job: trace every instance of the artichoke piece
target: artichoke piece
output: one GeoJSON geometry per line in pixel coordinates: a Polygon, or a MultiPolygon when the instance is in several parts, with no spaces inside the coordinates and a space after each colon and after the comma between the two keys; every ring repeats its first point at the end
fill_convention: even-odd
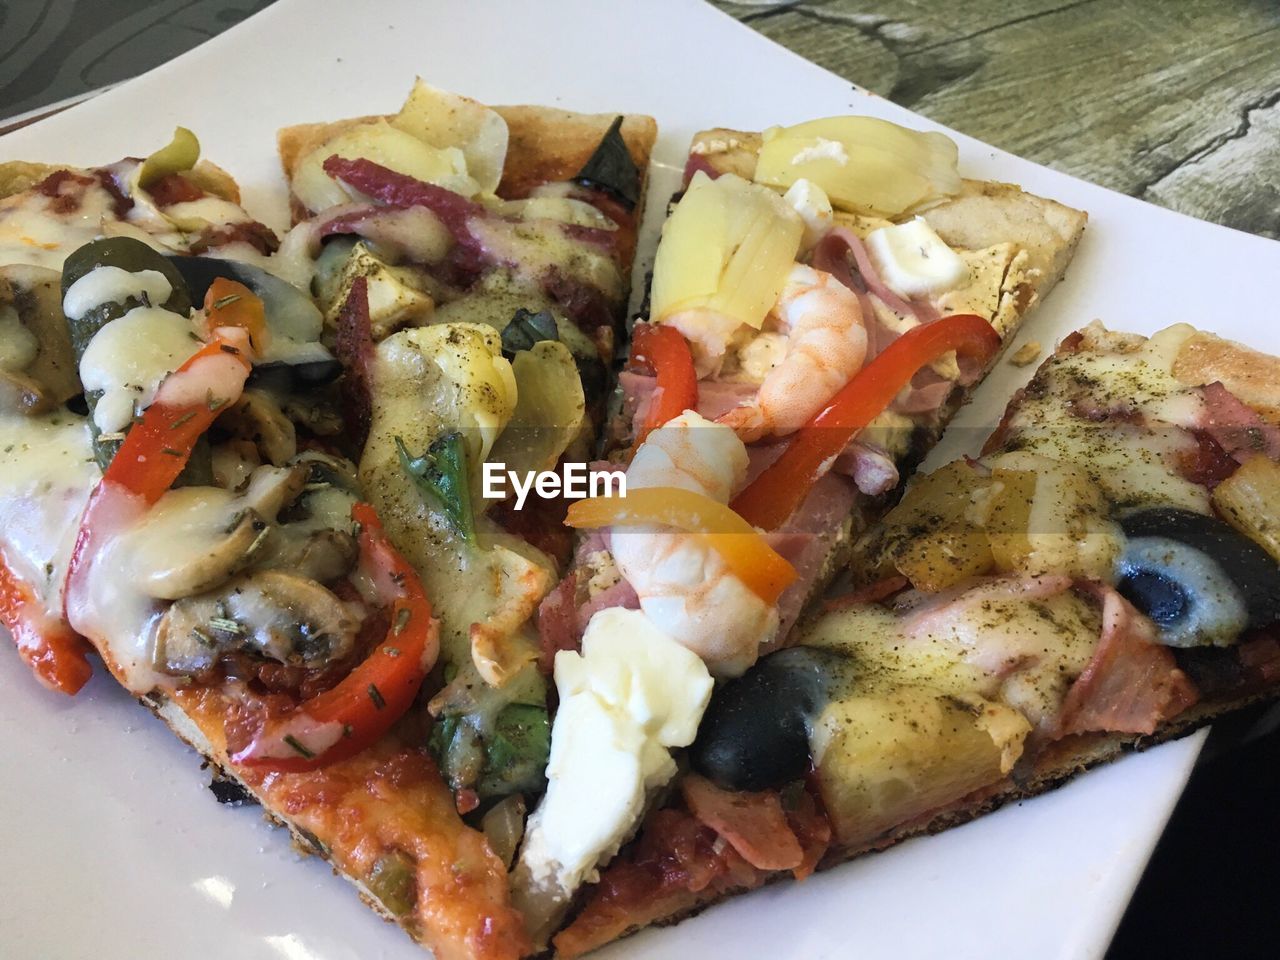
{"type": "Polygon", "coordinates": [[[827,118],[766,131],[754,173],[754,181],[785,190],[802,178],[821,186],[837,209],[892,219],[928,203],[958,193],[962,182],[957,170],[958,148],[947,136],[934,132],[919,132],[877,118],[849,116],[827,118]]]}
{"type": "Polygon", "coordinates": [[[584,392],[574,356],[565,345],[554,340],[541,340],[528,349],[517,352],[511,366],[517,383],[517,403],[511,419],[493,447],[489,458],[522,476],[530,472],[552,469],[581,429],[586,409],[584,392]]]}
{"type": "Polygon", "coordinates": [[[651,315],[656,323],[686,311],[708,311],[759,329],[781,292],[787,276],[796,259],[804,227],[800,217],[774,193],[728,173],[712,180],[700,172],[695,176],[664,227],[653,272],[651,315]]]}

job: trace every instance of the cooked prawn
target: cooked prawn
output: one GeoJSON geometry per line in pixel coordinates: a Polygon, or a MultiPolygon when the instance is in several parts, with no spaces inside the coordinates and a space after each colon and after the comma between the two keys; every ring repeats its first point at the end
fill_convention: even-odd
{"type": "Polygon", "coordinates": [[[783,358],[766,373],[754,398],[722,415],[717,421],[731,427],[744,442],[752,442],[768,435],[782,436],[795,432],[824,406],[861,368],[866,358],[868,339],[857,295],[832,275],[798,263],[792,269],[770,317],[785,338],[783,358]]]}
{"type": "MultiPolygon", "coordinates": [[[[611,550],[618,569],[636,591],[643,613],[672,637],[701,656],[714,676],[737,676],[755,662],[762,644],[772,639],[778,628],[777,607],[764,601],[729,571],[720,554],[695,536],[659,526],[615,527],[611,533],[611,550]]],[[[711,422],[690,410],[653,432],[639,449],[627,470],[627,489],[673,485],[727,503],[746,477],[747,457],[745,446],[729,428],[711,422]]]]}

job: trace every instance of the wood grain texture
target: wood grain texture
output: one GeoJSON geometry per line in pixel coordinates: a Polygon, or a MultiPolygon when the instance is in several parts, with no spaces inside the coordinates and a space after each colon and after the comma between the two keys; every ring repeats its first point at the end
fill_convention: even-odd
{"type": "Polygon", "coordinates": [[[862,86],[943,123],[1022,156],[1179,211],[1269,237],[1280,238],[1280,5],[1266,0],[971,0],[957,4],[918,0],[842,0],[747,4],[718,1],[718,6],[777,42],[862,86]]]}

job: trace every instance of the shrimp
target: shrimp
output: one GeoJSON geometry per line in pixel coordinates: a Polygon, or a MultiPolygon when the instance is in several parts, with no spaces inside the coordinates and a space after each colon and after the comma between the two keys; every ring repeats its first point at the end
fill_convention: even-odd
{"type": "Polygon", "coordinates": [[[866,358],[868,339],[857,295],[832,275],[798,263],[793,266],[771,315],[786,338],[782,359],[765,374],[755,398],[723,414],[718,421],[732,428],[743,441],[749,443],[768,435],[784,436],[796,431],[815,414],[860,370],[866,358]]]}
{"type": "MultiPolygon", "coordinates": [[[[718,552],[690,534],[659,526],[615,527],[611,533],[611,549],[616,566],[638,594],[641,610],[653,623],[703,659],[714,676],[740,675],[756,660],[761,645],[775,637],[779,620],[776,606],[766,603],[731,572],[718,552]]],[[[747,449],[729,428],[711,422],[690,410],[654,431],[639,449],[627,471],[627,489],[673,485],[726,503],[746,478],[747,449]]]]}

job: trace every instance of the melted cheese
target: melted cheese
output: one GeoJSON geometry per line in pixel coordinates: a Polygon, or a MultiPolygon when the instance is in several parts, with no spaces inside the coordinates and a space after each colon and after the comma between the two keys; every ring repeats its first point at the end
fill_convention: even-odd
{"type": "Polygon", "coordinates": [[[63,312],[69,319],[79,320],[92,310],[106,303],[123,304],[131,299],[144,300],[153,306],[166,302],[172,293],[172,286],[163,273],[150,269],[134,272],[115,266],[98,266],[76,280],[66,292],[63,299],[63,312]]]}
{"type": "Polygon", "coordinates": [[[90,185],[68,182],[61,188],[65,196],[76,193],[80,201],[73,211],[63,212],[54,209],[54,199],[32,190],[6,199],[0,206],[0,265],[22,263],[60,270],[65,259],[75,249],[99,236],[103,221],[114,217],[112,196],[96,182],[90,185]]]}
{"type": "Polygon", "coordinates": [[[64,412],[29,418],[11,414],[0,414],[0,547],[9,566],[25,582],[33,586],[51,614],[61,613],[61,591],[81,512],[100,473],[94,460],[87,420],[64,412]]]}
{"type": "Polygon", "coordinates": [[[94,422],[102,433],[123,432],[138,411],[150,403],[163,380],[202,346],[193,336],[190,323],[187,319],[157,307],[140,307],[105,325],[92,339],[80,360],[80,376],[86,391],[103,391],[94,411],[94,422]]]}
{"type": "Polygon", "coordinates": [[[1107,352],[1088,349],[1053,356],[1038,377],[1046,389],[1033,391],[1020,404],[1011,420],[1009,445],[1083,467],[1116,505],[1129,506],[1152,503],[1182,507],[1204,513],[1209,512],[1209,490],[1180,476],[1177,458],[1195,450],[1195,440],[1184,428],[1195,426],[1203,415],[1202,394],[1174,379],[1171,368],[1181,346],[1195,331],[1183,324],[1158,333],[1132,350],[1107,352]],[[1080,415],[1082,401],[1104,410],[1116,409],[1141,413],[1144,422],[1136,425],[1111,416],[1098,422],[1080,415]]]}

